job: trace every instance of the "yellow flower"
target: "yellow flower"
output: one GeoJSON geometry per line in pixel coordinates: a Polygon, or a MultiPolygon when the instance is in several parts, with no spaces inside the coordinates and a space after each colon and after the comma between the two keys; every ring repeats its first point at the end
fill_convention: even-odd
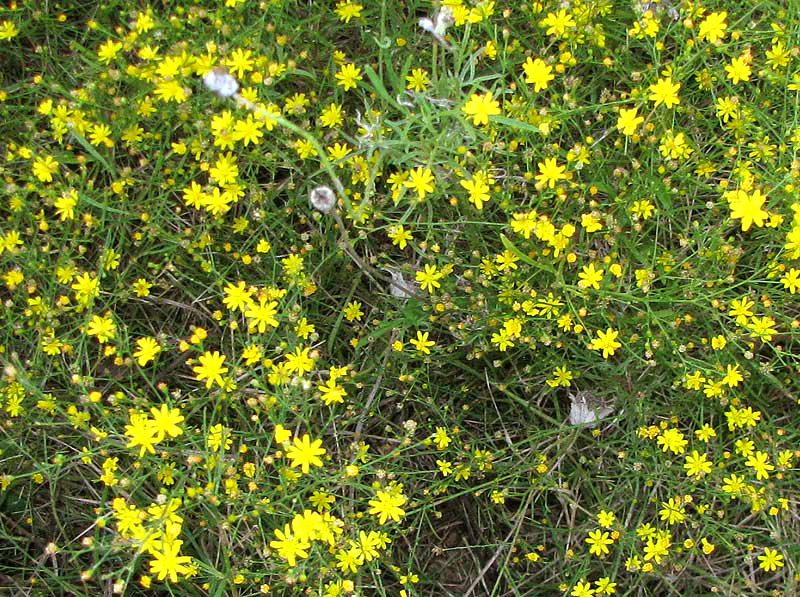
{"type": "Polygon", "coordinates": [[[552,189],[559,180],[562,180],[567,178],[565,173],[566,167],[558,165],[555,158],[545,158],[545,162],[539,162],[538,165],[540,172],[536,177],[537,184],[542,187],[546,186],[552,189]]]}
{"type": "Polygon", "coordinates": [[[336,142],[331,146],[326,148],[331,160],[336,163],[339,168],[343,168],[347,160],[347,158],[350,153],[350,149],[347,143],[342,143],[336,142]]]}
{"type": "Polygon", "coordinates": [[[111,128],[107,125],[103,123],[95,123],[97,124],[92,124],[89,136],[89,140],[93,145],[98,146],[102,144],[108,147],[113,147],[114,143],[110,136],[111,132],[111,128]]]}
{"type": "Polygon", "coordinates": [[[309,556],[307,551],[310,547],[310,542],[301,540],[292,534],[289,524],[286,524],[284,530],[279,529],[275,529],[274,532],[277,539],[270,541],[270,547],[274,549],[279,556],[286,560],[288,565],[292,567],[296,565],[297,558],[305,558],[309,556]]]}
{"type": "Polygon", "coordinates": [[[223,303],[229,310],[233,311],[238,310],[243,311],[253,305],[252,294],[252,290],[246,287],[246,283],[240,280],[237,284],[229,283],[224,289],[224,294],[223,303]]]}
{"type": "Polygon", "coordinates": [[[685,451],[685,447],[688,442],[684,437],[683,433],[674,428],[668,428],[659,435],[656,443],[661,446],[664,453],[668,450],[675,454],[681,454],[685,451]]]}
{"type": "Polygon", "coordinates": [[[167,436],[174,438],[183,434],[183,429],[178,425],[185,420],[179,408],[171,408],[166,404],[162,403],[159,408],[151,407],[150,412],[153,418],[150,422],[150,426],[155,430],[155,438],[157,442],[161,441],[167,436]]]}
{"type": "Polygon", "coordinates": [[[162,349],[156,340],[151,337],[143,337],[136,340],[137,349],[133,354],[140,366],[145,366],[148,362],[152,361],[155,357],[162,349]]]}
{"type": "Polygon", "coordinates": [[[226,65],[230,68],[230,74],[236,74],[237,78],[241,79],[245,73],[251,71],[255,63],[253,59],[251,50],[238,48],[232,51],[230,58],[226,61],[226,65]]]}
{"type": "Polygon", "coordinates": [[[615,353],[617,349],[623,345],[615,340],[619,334],[619,332],[609,327],[606,332],[598,330],[597,335],[598,336],[592,339],[589,345],[590,349],[602,351],[603,357],[607,358],[615,353]]]}
{"type": "Polygon", "coordinates": [[[681,522],[686,518],[685,509],[681,501],[682,498],[669,498],[668,502],[661,502],[662,508],[659,512],[660,518],[662,521],[666,521],[670,525],[681,522]]]}
{"type": "Polygon", "coordinates": [[[388,235],[394,245],[398,246],[400,249],[404,249],[407,245],[407,241],[412,240],[412,233],[404,228],[403,225],[398,225],[390,229],[388,235]]]}
{"type": "Polygon", "coordinates": [[[406,76],[406,80],[407,84],[405,88],[420,92],[424,91],[431,84],[426,70],[419,68],[413,68],[411,74],[406,76]]]}
{"type": "Polygon", "coordinates": [[[488,124],[490,116],[501,114],[499,102],[493,98],[491,92],[486,92],[484,95],[474,93],[462,108],[463,112],[472,118],[473,124],[477,126],[488,124]]]}
{"type": "Polygon", "coordinates": [[[337,85],[341,86],[346,91],[357,87],[357,83],[362,80],[361,70],[352,63],[348,63],[343,65],[342,65],[339,71],[335,76],[337,80],[337,85]]]}
{"type": "Polygon", "coordinates": [[[602,510],[597,514],[598,523],[601,527],[606,528],[611,528],[615,520],[615,514],[612,512],[602,510]]]}
{"type": "Polygon", "coordinates": [[[0,41],[5,41],[11,39],[19,34],[19,31],[14,22],[7,20],[3,20],[5,21],[0,22],[0,41]]]}
{"type": "Polygon", "coordinates": [[[439,450],[443,450],[447,448],[452,441],[447,432],[447,429],[443,427],[437,426],[432,440],[436,445],[439,450]]]}
{"type": "Polygon", "coordinates": [[[748,193],[742,190],[734,191],[728,195],[729,204],[731,211],[731,219],[741,219],[741,227],[742,231],[747,231],[753,223],[758,227],[762,227],[769,215],[767,211],[762,207],[767,197],[762,194],[760,190],[756,189],[752,193],[748,193]]]}
{"type": "Polygon", "coordinates": [[[409,178],[404,182],[404,186],[416,190],[419,200],[424,200],[426,194],[432,192],[434,189],[434,177],[430,168],[424,168],[420,166],[408,172],[409,178]]]}
{"type": "Polygon", "coordinates": [[[482,209],[484,203],[488,201],[490,197],[489,194],[490,188],[483,176],[476,176],[471,180],[461,180],[460,185],[469,192],[469,201],[473,203],[478,210],[482,209]]]}
{"type": "Polygon", "coordinates": [[[430,354],[429,347],[435,346],[435,342],[428,340],[429,333],[425,332],[417,331],[417,335],[416,339],[411,339],[409,343],[413,344],[418,351],[424,354],[430,354]]]}
{"type": "Polygon", "coordinates": [[[727,15],[726,11],[711,13],[699,24],[698,35],[701,39],[705,39],[711,43],[715,43],[724,38],[727,25],[725,21],[727,15]]]}
{"type": "Polygon", "coordinates": [[[176,103],[184,102],[187,96],[185,90],[178,80],[172,79],[165,79],[158,82],[154,91],[154,93],[159,100],[166,102],[173,101],[176,103]]]}
{"type": "Polygon", "coordinates": [[[697,450],[693,450],[691,455],[686,457],[684,467],[689,477],[700,477],[711,472],[712,468],[712,463],[707,460],[707,454],[700,454],[697,450]]]}
{"type": "Polygon", "coordinates": [[[773,43],[772,48],[766,52],[767,62],[772,70],[778,70],[788,65],[791,55],[791,51],[784,46],[783,42],[777,41],[773,43]]]}
{"type": "Polygon", "coordinates": [[[589,550],[590,554],[600,557],[609,553],[608,545],[613,544],[613,539],[611,539],[608,532],[598,529],[589,533],[589,537],[585,539],[585,542],[590,545],[589,550]]]}
{"type": "Polygon", "coordinates": [[[759,568],[767,572],[771,572],[780,567],[784,567],[783,556],[779,552],[768,547],[765,547],[763,556],[758,556],[759,563],[759,568]]]}
{"type": "Polygon", "coordinates": [[[300,467],[303,473],[308,473],[311,465],[320,467],[324,464],[319,457],[326,454],[326,449],[321,447],[322,439],[317,439],[312,442],[309,434],[304,434],[302,438],[295,438],[292,445],[286,450],[286,455],[291,461],[290,466],[295,467],[300,467]]]}
{"type": "Polygon", "coordinates": [[[35,158],[32,167],[33,175],[42,182],[51,182],[53,179],[53,174],[57,171],[59,166],[58,162],[54,160],[52,156],[46,155],[35,158]]]}
{"type": "Polygon", "coordinates": [[[216,424],[209,429],[208,438],[208,444],[214,451],[218,451],[222,449],[229,450],[232,444],[232,440],[230,432],[231,430],[221,424],[216,424]]]}
{"type": "Polygon", "coordinates": [[[74,219],[74,209],[77,204],[78,194],[76,190],[72,189],[54,201],[54,206],[61,221],[70,220],[74,219]]]}
{"type": "Polygon", "coordinates": [[[235,140],[242,141],[246,148],[251,143],[258,144],[264,133],[260,129],[264,126],[264,122],[260,120],[255,120],[251,113],[245,120],[237,120],[234,127],[233,136],[235,140]]]}
{"type": "Polygon", "coordinates": [[[224,384],[223,375],[228,372],[228,368],[223,366],[226,356],[220,354],[218,350],[213,352],[207,351],[198,358],[199,364],[193,368],[197,381],[206,381],[206,388],[210,388],[213,383],[217,383],[221,388],[224,384]]]}
{"type": "Polygon", "coordinates": [[[540,24],[542,27],[546,27],[546,34],[561,37],[567,30],[576,27],[576,22],[572,16],[564,9],[560,9],[555,13],[551,12],[542,20],[540,24]]]}
{"type": "Polygon", "coordinates": [[[362,304],[358,301],[350,301],[346,306],[344,310],[344,315],[348,322],[359,321],[364,314],[361,310],[362,304]]]}
{"type": "Polygon", "coordinates": [[[745,53],[743,55],[732,59],[731,64],[725,66],[725,70],[728,74],[727,76],[735,85],[741,81],[748,81],[751,73],[751,68],[749,65],[749,58],[745,53]]]}
{"type": "Polygon", "coordinates": [[[341,0],[337,5],[335,10],[340,20],[348,24],[353,17],[357,18],[361,16],[361,12],[364,7],[360,4],[351,2],[350,0],[341,0]]]}
{"type": "Polygon", "coordinates": [[[250,330],[258,330],[259,333],[264,333],[268,326],[275,328],[279,327],[279,323],[275,317],[278,305],[277,301],[270,301],[265,297],[261,296],[258,304],[253,302],[247,308],[244,314],[248,321],[250,330]]]}
{"type": "Polygon", "coordinates": [[[638,125],[644,122],[644,118],[640,116],[637,116],[637,106],[630,109],[621,108],[619,116],[617,121],[616,126],[624,135],[629,136],[634,134],[638,125]]]}
{"type": "Polygon", "coordinates": [[[116,328],[114,323],[110,316],[107,315],[102,317],[97,315],[94,315],[87,326],[86,333],[91,336],[96,336],[99,342],[102,344],[115,337],[116,328]]]}
{"type": "Polygon", "coordinates": [[[654,213],[655,207],[649,200],[645,199],[635,201],[631,209],[633,213],[645,220],[649,218],[654,213]]]}
{"type": "Polygon", "coordinates": [[[680,132],[675,135],[672,130],[667,130],[664,135],[659,146],[659,150],[664,157],[673,159],[689,157],[694,150],[689,146],[684,133],[680,132]]]}
{"type": "Polygon", "coordinates": [[[584,266],[579,274],[578,273],[579,280],[577,285],[581,288],[594,288],[595,290],[599,290],[599,284],[603,278],[604,269],[596,270],[594,263],[590,263],[588,266],[584,266]]]}
{"type": "Polygon", "coordinates": [[[389,518],[398,523],[400,518],[406,514],[402,506],[406,503],[407,499],[403,494],[398,491],[388,491],[378,490],[376,493],[376,498],[372,499],[368,502],[371,507],[369,513],[378,516],[379,523],[384,524],[389,518]]]}
{"type": "Polygon", "coordinates": [[[659,80],[654,84],[649,87],[651,93],[648,97],[649,100],[654,101],[656,107],[663,103],[668,108],[679,104],[680,100],[677,93],[680,88],[680,83],[673,83],[671,77],[666,77],[659,80]]]}
{"type": "Polygon", "coordinates": [[[347,394],[343,387],[338,385],[334,379],[329,379],[324,384],[320,384],[316,387],[321,393],[321,400],[327,405],[334,403],[343,403],[344,399],[347,394]]]}
{"type": "Polygon", "coordinates": [[[757,451],[746,460],[745,465],[754,469],[756,473],[756,480],[764,480],[769,478],[769,472],[775,469],[774,465],[768,463],[768,454],[761,451],[757,451]]]}
{"type": "Polygon", "coordinates": [[[592,597],[595,593],[591,588],[591,584],[588,582],[580,581],[573,587],[570,593],[570,597],[592,597]]]}
{"type": "Polygon", "coordinates": [[[426,290],[432,293],[435,289],[440,288],[441,285],[438,280],[444,275],[443,272],[437,271],[436,265],[426,264],[424,271],[419,271],[415,273],[416,280],[420,283],[420,287],[424,290],[426,290]]]}
{"type": "Polygon", "coordinates": [[[101,45],[98,51],[98,57],[102,63],[107,64],[113,59],[122,48],[122,43],[114,41],[110,39],[101,45]]]}
{"type": "Polygon", "coordinates": [[[538,92],[547,88],[550,81],[554,79],[552,72],[552,67],[548,65],[540,58],[533,60],[528,56],[526,61],[523,65],[523,69],[525,74],[525,83],[534,83],[534,91],[538,92]]]}
{"type": "Polygon", "coordinates": [[[341,104],[331,103],[322,112],[319,119],[321,125],[328,128],[332,128],[341,125],[343,122],[343,112],[341,104]]]}
{"type": "Polygon", "coordinates": [[[800,272],[797,268],[791,267],[788,271],[780,280],[786,290],[789,290],[791,294],[795,294],[800,288],[800,272]]]}
{"type": "Polygon", "coordinates": [[[274,429],[274,439],[277,444],[282,444],[288,441],[292,436],[292,432],[289,430],[284,428],[281,424],[277,424],[274,429]]]}
{"type": "Polygon", "coordinates": [[[236,158],[231,152],[227,152],[226,154],[219,156],[214,165],[209,170],[210,175],[218,185],[225,185],[235,181],[239,174],[238,166],[236,162],[236,158]]]}
{"type": "MultiPolygon", "coordinates": [[[[727,344],[727,340],[725,336],[720,334],[711,338],[712,349],[717,350],[722,350],[727,344]]],[[[746,319],[745,322],[746,324],[746,319]]]]}

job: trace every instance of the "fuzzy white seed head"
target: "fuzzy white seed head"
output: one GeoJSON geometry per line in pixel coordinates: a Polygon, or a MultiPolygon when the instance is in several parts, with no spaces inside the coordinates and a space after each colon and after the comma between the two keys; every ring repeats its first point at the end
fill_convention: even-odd
{"type": "Polygon", "coordinates": [[[434,25],[435,32],[441,36],[444,36],[448,27],[452,25],[455,21],[453,13],[449,6],[445,6],[436,14],[434,25]]]}
{"type": "Polygon", "coordinates": [[[431,18],[423,18],[419,19],[418,24],[422,29],[428,32],[444,47],[448,49],[453,49],[445,39],[445,35],[447,30],[455,21],[453,13],[449,7],[445,6],[431,18]]]}
{"type": "Polygon", "coordinates": [[[235,77],[228,72],[225,68],[217,67],[207,73],[204,77],[203,82],[209,89],[222,97],[229,97],[234,95],[239,89],[239,85],[235,77]]]}
{"type": "Polygon", "coordinates": [[[334,210],[336,206],[336,195],[330,187],[322,185],[315,188],[309,193],[309,199],[312,207],[323,213],[328,214],[334,210]]]}
{"type": "Polygon", "coordinates": [[[434,24],[432,20],[428,18],[420,18],[418,22],[419,26],[426,31],[433,33],[434,31],[434,24]]]}

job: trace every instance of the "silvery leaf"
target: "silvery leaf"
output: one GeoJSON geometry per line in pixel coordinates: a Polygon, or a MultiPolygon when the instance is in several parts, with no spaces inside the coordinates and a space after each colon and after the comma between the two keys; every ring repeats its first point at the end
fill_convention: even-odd
{"type": "Polygon", "coordinates": [[[613,413],[614,408],[610,406],[606,406],[597,399],[593,397],[586,392],[577,392],[579,393],[569,395],[571,400],[569,420],[571,425],[587,425],[590,427],[595,427],[597,421],[613,413]]]}
{"type": "Polygon", "coordinates": [[[392,270],[388,270],[391,276],[390,291],[392,296],[405,299],[410,298],[413,294],[413,283],[406,281],[400,271],[392,270]]]}

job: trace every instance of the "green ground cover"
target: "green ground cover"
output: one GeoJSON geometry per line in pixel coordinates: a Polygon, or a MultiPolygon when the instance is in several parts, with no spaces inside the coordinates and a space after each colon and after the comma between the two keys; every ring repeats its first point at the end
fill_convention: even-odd
{"type": "Polygon", "coordinates": [[[800,7],[794,2],[599,2],[200,0],[149,3],[17,0],[0,9],[0,171],[2,175],[0,389],[0,587],[20,595],[206,595],[411,596],[797,595],[800,326],[800,121],[800,7]]]}

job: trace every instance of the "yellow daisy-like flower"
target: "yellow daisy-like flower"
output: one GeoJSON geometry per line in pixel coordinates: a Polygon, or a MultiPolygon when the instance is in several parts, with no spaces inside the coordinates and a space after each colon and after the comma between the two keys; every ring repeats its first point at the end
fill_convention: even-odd
{"type": "Polygon", "coordinates": [[[634,134],[638,125],[645,121],[643,117],[637,115],[637,106],[630,109],[621,108],[616,127],[626,136],[630,136],[634,134]]]}
{"type": "Polygon", "coordinates": [[[538,92],[547,88],[550,81],[555,78],[552,72],[552,67],[544,62],[540,57],[533,60],[529,56],[523,65],[523,69],[525,74],[525,83],[534,83],[534,91],[538,92]]]}
{"type": "Polygon", "coordinates": [[[309,435],[305,434],[302,438],[295,438],[292,445],[286,450],[286,456],[291,459],[291,467],[300,467],[303,473],[308,473],[311,465],[322,467],[323,463],[319,457],[326,453],[326,449],[321,447],[322,439],[317,439],[312,442],[309,435]]]}
{"type": "Polygon", "coordinates": [[[648,88],[652,92],[648,97],[649,100],[655,102],[656,107],[663,103],[668,108],[679,104],[680,100],[678,96],[678,92],[680,88],[680,83],[673,83],[671,77],[666,77],[659,80],[648,88]]]}
{"type": "Polygon", "coordinates": [[[490,116],[501,114],[499,102],[493,98],[491,92],[487,92],[483,94],[474,93],[462,108],[463,112],[472,118],[472,123],[477,126],[488,124],[490,116]]]}
{"type": "Polygon", "coordinates": [[[546,158],[544,162],[539,162],[538,165],[540,172],[540,174],[536,176],[537,183],[543,187],[554,188],[555,184],[560,180],[566,179],[565,166],[559,166],[555,158],[546,158]]]}
{"type": "Polygon", "coordinates": [[[352,63],[348,63],[343,65],[335,76],[337,80],[337,85],[341,86],[346,91],[357,87],[357,83],[362,80],[361,70],[352,63]]]}
{"type": "Polygon", "coordinates": [[[133,354],[140,366],[145,366],[148,362],[152,361],[155,357],[162,349],[156,340],[151,337],[143,337],[136,340],[137,349],[133,354]]]}
{"type": "Polygon", "coordinates": [[[207,351],[198,358],[199,366],[192,367],[198,381],[206,381],[206,388],[210,388],[215,382],[220,386],[224,385],[223,375],[228,372],[228,368],[223,366],[226,356],[220,354],[218,350],[213,352],[207,351]]]}
{"type": "Polygon", "coordinates": [[[414,189],[417,193],[419,200],[424,200],[426,194],[432,192],[434,189],[434,177],[430,168],[424,168],[420,166],[414,169],[409,172],[409,178],[404,182],[404,186],[408,188],[414,189]]]}

